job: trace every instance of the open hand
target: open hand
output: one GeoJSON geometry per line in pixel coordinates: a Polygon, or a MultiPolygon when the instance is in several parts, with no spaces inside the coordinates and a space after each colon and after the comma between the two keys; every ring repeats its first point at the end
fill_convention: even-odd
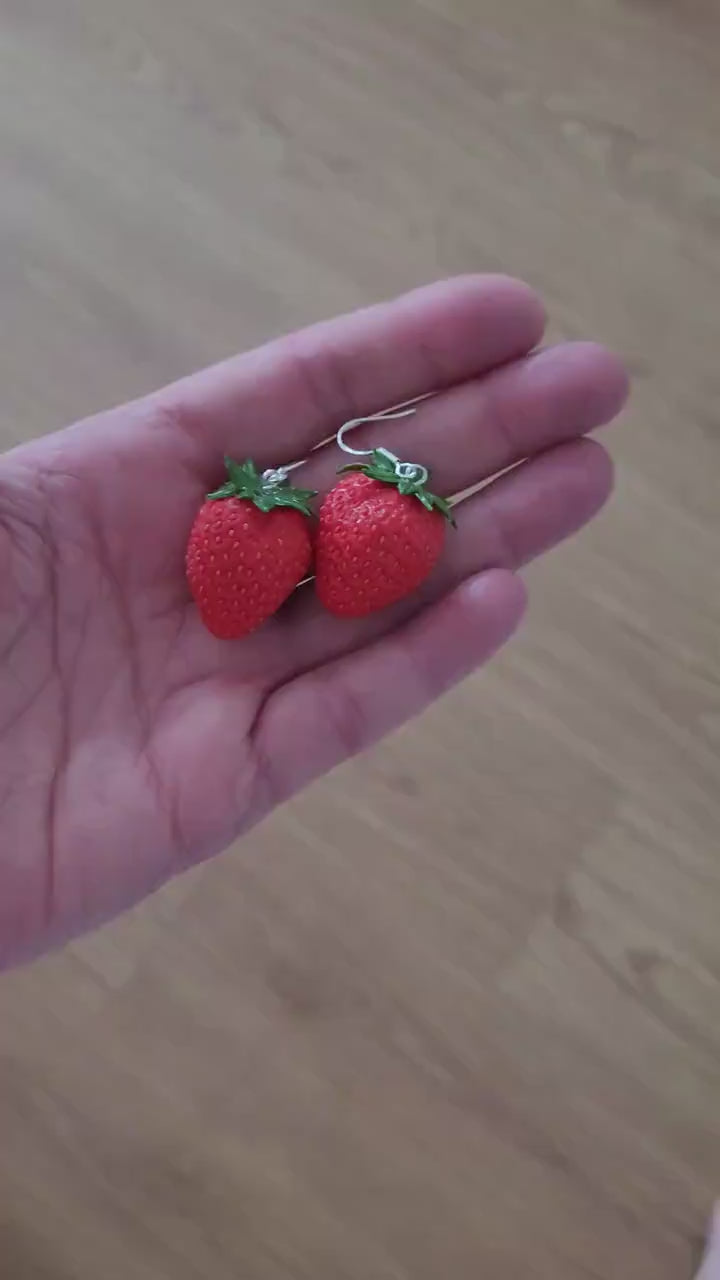
{"type": "MultiPolygon", "coordinates": [[[[515,571],[589,520],[611,491],[611,464],[599,445],[579,438],[616,415],[626,397],[626,378],[618,360],[596,345],[572,344],[535,353],[543,328],[543,309],[528,287],[503,277],[471,277],[435,285],[391,303],[311,328],[193,376],[160,392],[8,453],[0,464],[0,961],[11,963],[121,910],[191,863],[215,854],[300,787],[398,725],[486,660],[512,633],[523,613],[524,591],[515,571]],[[457,506],[458,532],[449,531],[443,561],[420,596],[361,622],[338,621],[318,607],[311,584],[300,588],[272,622],[237,644],[215,640],[203,629],[184,582],[184,552],[189,528],[205,493],[222,479],[223,453],[268,467],[303,458],[346,420],[431,391],[440,392],[411,419],[368,427],[367,438],[429,467],[434,491],[450,496],[521,464],[457,506]]],[[[332,485],[339,458],[330,444],[293,475],[293,483],[322,490],[332,485]]]]}

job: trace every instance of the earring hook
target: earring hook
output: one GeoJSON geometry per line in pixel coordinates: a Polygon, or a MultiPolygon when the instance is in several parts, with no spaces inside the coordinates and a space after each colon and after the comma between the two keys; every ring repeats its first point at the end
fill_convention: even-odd
{"type": "Polygon", "coordinates": [[[357,456],[368,456],[373,453],[374,449],[356,449],[346,443],[344,438],[346,433],[363,424],[401,419],[415,414],[415,408],[407,408],[401,412],[391,412],[387,410],[348,421],[339,430],[336,437],[336,443],[346,453],[357,456]]]}
{"type": "MultiPolygon", "coordinates": [[[[336,436],[336,443],[343,451],[356,456],[369,456],[374,450],[362,450],[353,448],[345,442],[345,434],[361,425],[369,423],[396,420],[414,415],[419,404],[436,394],[432,392],[420,395],[414,398],[389,407],[372,414],[350,420],[343,424],[336,436]]],[[[392,457],[387,450],[380,450],[388,456],[392,457]]]]}
{"type": "Polygon", "coordinates": [[[350,420],[341,427],[336,436],[336,444],[345,452],[354,456],[368,456],[379,452],[393,464],[397,478],[411,480],[424,485],[429,477],[427,469],[420,464],[401,461],[395,454],[383,447],[372,449],[356,449],[346,443],[345,434],[363,424],[396,420],[414,415],[419,404],[436,393],[427,393],[372,414],[350,420]]]}
{"type": "MultiPolygon", "coordinates": [[[[337,445],[346,453],[356,456],[369,456],[374,452],[382,453],[395,466],[396,474],[400,479],[418,479],[422,485],[427,482],[429,473],[422,465],[403,462],[385,448],[362,450],[353,448],[345,442],[344,437],[346,433],[363,424],[394,420],[412,416],[416,411],[417,406],[426,400],[434,397],[437,392],[429,392],[381,410],[376,413],[348,421],[338,431],[335,438],[337,445]]],[[[263,479],[271,485],[284,483],[291,472],[305,465],[309,458],[304,458],[264,472],[263,479]]]]}

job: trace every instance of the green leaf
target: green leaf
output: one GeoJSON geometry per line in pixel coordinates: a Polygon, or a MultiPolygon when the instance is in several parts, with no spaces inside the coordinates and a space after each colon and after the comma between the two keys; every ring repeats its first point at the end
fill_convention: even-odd
{"type": "Polygon", "coordinates": [[[313,515],[309,505],[310,500],[316,495],[314,491],[307,491],[290,489],[286,491],[280,490],[271,495],[271,506],[295,509],[308,516],[313,515]]]}
{"type": "Polygon", "coordinates": [[[235,496],[236,491],[235,487],[232,483],[228,482],[215,491],[207,494],[207,500],[220,500],[235,496]]]}
{"type": "Polygon", "coordinates": [[[389,480],[394,481],[396,477],[395,472],[395,464],[382,450],[374,450],[371,456],[372,458],[371,465],[374,471],[380,473],[377,478],[385,477],[389,480]]]}
{"type": "Polygon", "coordinates": [[[299,501],[306,503],[310,501],[317,496],[318,491],[313,490],[309,490],[291,487],[284,491],[282,490],[279,492],[284,492],[290,495],[299,501]]]}
{"type": "Polygon", "coordinates": [[[228,457],[224,460],[229,479],[217,489],[207,495],[208,500],[219,500],[237,498],[252,501],[260,511],[267,513],[277,507],[295,508],[308,517],[314,515],[309,504],[316,495],[316,491],[289,487],[287,481],[270,483],[259,475],[254,463],[250,458],[241,464],[228,457]]]}
{"type": "Polygon", "coordinates": [[[225,463],[231,483],[235,486],[238,496],[249,496],[262,484],[253,461],[248,459],[244,464],[240,464],[227,457],[225,463]]]}
{"type": "Polygon", "coordinates": [[[355,462],[346,464],[339,468],[338,474],[354,473],[362,473],[380,482],[394,485],[403,496],[416,497],[427,511],[439,510],[454,528],[456,525],[451,506],[447,500],[432,493],[417,479],[409,477],[399,477],[396,472],[396,463],[386,456],[382,450],[373,450],[367,462],[355,462]]]}
{"type": "Polygon", "coordinates": [[[433,507],[441,512],[449,522],[453,528],[457,528],[457,522],[454,516],[452,505],[445,499],[436,495],[431,494],[432,503],[433,507]]]}
{"type": "Polygon", "coordinates": [[[337,474],[340,475],[350,473],[363,473],[368,474],[368,467],[366,464],[358,463],[350,463],[342,465],[337,471],[337,474]]]}

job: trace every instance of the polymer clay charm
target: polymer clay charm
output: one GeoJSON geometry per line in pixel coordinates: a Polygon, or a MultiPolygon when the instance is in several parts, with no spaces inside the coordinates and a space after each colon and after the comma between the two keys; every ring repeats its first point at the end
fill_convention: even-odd
{"type": "Polygon", "coordinates": [[[220,639],[238,639],[254,631],[273,615],[307,574],[312,560],[311,500],[316,492],[289,487],[285,468],[259,474],[252,460],[239,464],[226,457],[227,482],[207,496],[192,525],[186,552],[186,569],[189,586],[206,629],[220,639]]]}
{"type": "Polygon", "coordinates": [[[386,448],[355,450],[345,443],[345,433],[364,422],[381,421],[414,413],[414,409],[400,407],[402,412],[388,411],[344,424],[336,441],[345,452],[368,458],[340,468],[342,477],[325,498],[320,509],[315,555],[316,594],[323,606],[338,617],[357,618],[383,609],[414,592],[429,575],[442,554],[447,524],[455,524],[449,502],[426,489],[430,477],[426,466],[401,460],[386,448]]]}

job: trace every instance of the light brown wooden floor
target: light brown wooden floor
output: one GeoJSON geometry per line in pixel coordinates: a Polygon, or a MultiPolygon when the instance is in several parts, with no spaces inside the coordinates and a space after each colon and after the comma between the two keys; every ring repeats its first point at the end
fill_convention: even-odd
{"type": "Polygon", "coordinates": [[[620,470],[617,501],[597,526],[530,576],[534,603],[526,633],[488,673],[382,749],[314,789],[223,860],[185,879],[118,926],[0,985],[0,1277],[22,1280],[685,1280],[720,1172],[720,20],[713,0],[43,0],[0,0],[0,431],[8,443],[139,392],[278,331],[457,270],[505,269],[528,277],[548,298],[554,336],[597,336],[623,349],[635,375],[635,401],[613,443],[620,470]]]}

